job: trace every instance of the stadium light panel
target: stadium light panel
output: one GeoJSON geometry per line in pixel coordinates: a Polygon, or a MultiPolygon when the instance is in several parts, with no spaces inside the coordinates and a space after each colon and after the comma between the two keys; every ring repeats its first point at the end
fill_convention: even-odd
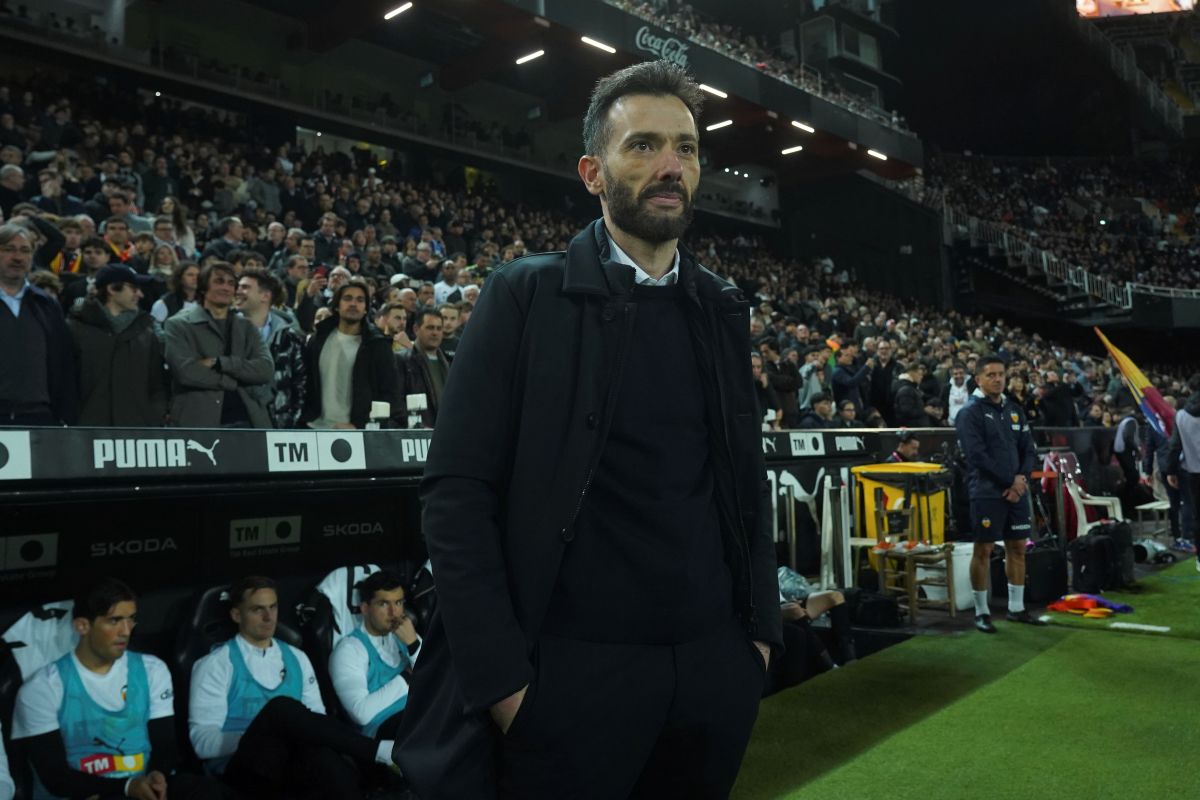
{"type": "Polygon", "coordinates": [[[884,154],[878,151],[871,149],[870,148],[867,152],[868,155],[882,161],[887,161],[888,157],[884,154]]]}
{"type": "Polygon", "coordinates": [[[725,92],[705,84],[702,83],[698,85],[700,89],[708,93],[723,99],[727,98],[729,95],[725,92]]]}
{"type": "Polygon", "coordinates": [[[523,64],[538,58],[545,54],[545,50],[539,50],[516,59],[516,64],[519,65],[523,64]]]}
{"type": "Polygon", "coordinates": [[[154,95],[156,98],[161,97],[161,92],[159,91],[155,91],[154,95]]]}
{"type": "Polygon", "coordinates": [[[320,137],[322,136],[322,132],[321,131],[317,131],[315,135],[318,137],[320,137]]]}
{"type": "Polygon", "coordinates": [[[706,127],[706,131],[712,131],[733,125],[733,120],[729,119],[710,125],[706,127]]]}
{"type": "Polygon", "coordinates": [[[731,171],[730,168],[727,167],[723,169],[725,173],[729,173],[731,171]]]}
{"type": "Polygon", "coordinates": [[[614,54],[617,52],[615,48],[609,45],[586,36],[582,36],[581,39],[582,42],[598,49],[600,49],[610,54],[614,54]]]}
{"type": "Polygon", "coordinates": [[[402,13],[412,8],[413,4],[412,2],[407,2],[387,12],[384,16],[385,21],[390,20],[402,13]]]}
{"type": "Polygon", "coordinates": [[[795,127],[800,129],[808,133],[815,133],[815,128],[801,122],[793,120],[791,124],[795,127]]]}
{"type": "Polygon", "coordinates": [[[789,155],[803,150],[803,146],[799,145],[791,147],[782,150],[781,154],[785,155],[789,155]]]}

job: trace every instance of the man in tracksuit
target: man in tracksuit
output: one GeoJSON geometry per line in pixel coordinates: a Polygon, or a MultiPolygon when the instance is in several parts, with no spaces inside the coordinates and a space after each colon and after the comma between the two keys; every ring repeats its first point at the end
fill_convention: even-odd
{"type": "Polygon", "coordinates": [[[977,629],[985,633],[995,633],[988,604],[987,581],[991,555],[995,541],[1004,540],[1005,566],[1008,583],[1008,621],[1036,625],[1045,624],[1028,613],[1024,606],[1025,562],[1025,542],[1031,530],[1031,507],[1026,495],[1034,462],[1035,446],[1022,407],[1004,396],[1005,362],[998,356],[987,356],[979,360],[976,377],[977,387],[968,403],[957,415],[956,428],[967,466],[971,517],[975,543],[970,569],[971,581],[975,599],[977,629]]]}
{"type": "Polygon", "coordinates": [[[421,487],[422,525],[437,582],[438,604],[422,646],[395,754],[414,791],[426,800],[445,798],[725,798],[733,785],[757,712],[769,658],[782,651],[781,617],[760,427],[750,370],[749,303],[738,288],[704,268],[678,241],[689,223],[700,172],[697,123],[702,94],[682,69],[663,60],[630,66],[599,81],[584,122],[585,153],[577,168],[587,190],[600,198],[603,215],[572,240],[566,252],[532,255],[509,262],[488,277],[448,377],[421,487]]]}

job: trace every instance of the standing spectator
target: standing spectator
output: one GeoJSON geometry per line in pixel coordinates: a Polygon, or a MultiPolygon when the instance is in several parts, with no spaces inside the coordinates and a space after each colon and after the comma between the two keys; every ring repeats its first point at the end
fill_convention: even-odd
{"type": "Polygon", "coordinates": [[[462,303],[449,303],[438,308],[443,321],[443,336],[441,348],[452,363],[460,340],[459,334],[462,317],[462,303]]]}
{"type": "Polygon", "coordinates": [[[63,191],[61,176],[55,171],[47,169],[39,172],[39,180],[41,193],[33,198],[31,202],[44,212],[53,214],[59,217],[73,216],[84,212],[84,206],[81,199],[63,191]]]}
{"type": "Polygon", "coordinates": [[[29,231],[21,225],[7,224],[0,227],[0,343],[0,426],[26,426],[75,424],[78,418],[78,393],[71,337],[64,320],[61,306],[53,299],[27,282],[33,254],[33,240],[29,231]]]}
{"type": "Polygon", "coordinates": [[[149,209],[159,209],[166,197],[178,194],[178,186],[174,177],[170,173],[167,160],[164,156],[157,156],[154,161],[152,169],[142,174],[142,181],[144,197],[144,208],[149,209]]]}
{"type": "MultiPolygon", "coordinates": [[[[138,233],[146,232],[151,233],[153,229],[153,218],[136,214],[131,195],[122,189],[109,194],[108,203],[110,215],[108,219],[117,218],[125,221],[127,232],[138,233]]],[[[107,226],[105,232],[107,236],[107,226]]]]}
{"type": "Polygon", "coordinates": [[[8,219],[11,215],[14,206],[26,200],[25,191],[26,178],[23,169],[15,164],[4,164],[0,169],[0,219],[8,219]]]}
{"type": "Polygon", "coordinates": [[[845,399],[854,403],[857,412],[861,414],[864,410],[862,390],[864,385],[869,385],[870,374],[875,362],[873,358],[868,358],[860,368],[855,367],[855,358],[858,349],[857,345],[850,344],[842,347],[837,354],[837,366],[834,371],[832,378],[834,400],[839,403],[845,399]]]}
{"type": "Polygon", "coordinates": [[[160,325],[179,311],[194,308],[198,303],[196,292],[200,269],[192,262],[180,262],[173,269],[167,284],[168,292],[156,300],[151,309],[151,315],[160,325]]]}
{"type": "Polygon", "coordinates": [[[1006,395],[1020,406],[1032,425],[1040,421],[1040,414],[1036,406],[1036,401],[1029,389],[1024,376],[1020,374],[1014,374],[1008,379],[1006,395]]]}
{"type": "Polygon", "coordinates": [[[173,379],[172,421],[178,426],[200,428],[235,427],[269,428],[271,422],[265,406],[270,400],[269,384],[273,376],[271,359],[257,329],[231,310],[238,282],[232,268],[225,262],[214,262],[200,270],[197,292],[200,305],[172,316],[165,324],[166,357],[173,379]]]}
{"type": "Polygon", "coordinates": [[[338,219],[336,214],[329,212],[321,216],[317,233],[312,237],[314,242],[314,254],[310,257],[315,264],[332,267],[338,264],[338,256],[342,241],[336,232],[338,219]]]}
{"type": "Polygon", "coordinates": [[[893,417],[890,421],[894,427],[919,428],[929,426],[931,421],[926,409],[926,403],[919,387],[924,376],[925,368],[922,363],[914,359],[910,367],[900,374],[893,391],[893,417]]]}
{"type": "Polygon", "coordinates": [[[1054,369],[1050,369],[1045,372],[1044,383],[1038,403],[1040,409],[1041,425],[1045,427],[1078,427],[1079,421],[1074,399],[1070,389],[1064,381],[1060,381],[1058,372],[1054,369]]]}
{"type": "Polygon", "coordinates": [[[431,429],[434,425],[450,366],[449,360],[441,348],[443,337],[443,321],[439,312],[427,308],[417,312],[414,327],[414,343],[412,347],[399,353],[397,362],[401,372],[403,396],[424,395],[427,407],[422,414],[422,425],[431,429]]]}
{"type": "Polygon", "coordinates": [[[197,252],[197,246],[194,232],[188,221],[187,208],[174,196],[167,196],[160,202],[159,213],[170,217],[174,228],[174,240],[184,251],[186,259],[194,259],[197,252]]]}
{"type": "Polygon", "coordinates": [[[855,428],[864,427],[863,423],[859,423],[857,412],[852,402],[847,400],[841,402],[838,406],[838,412],[836,421],[840,427],[851,428],[855,428]]]}
{"type": "Polygon", "coordinates": [[[876,348],[876,364],[871,373],[869,396],[869,404],[883,415],[885,419],[891,419],[893,415],[892,400],[893,385],[899,376],[900,370],[899,362],[894,358],[894,345],[890,339],[880,339],[876,348]]]}
{"type": "Polygon", "coordinates": [[[125,216],[114,216],[107,219],[103,226],[103,237],[111,253],[111,259],[126,263],[130,261],[136,254],[136,250],[130,237],[130,229],[125,216]]]}
{"type": "Polygon", "coordinates": [[[96,297],[88,299],[72,311],[67,323],[72,335],[79,372],[80,408],[79,423],[84,426],[103,427],[157,427],[163,424],[166,411],[166,379],[163,348],[150,315],[139,308],[143,286],[154,280],[123,265],[110,265],[102,268],[95,277],[96,297]]]}
{"type": "Polygon", "coordinates": [[[283,291],[279,280],[263,269],[247,269],[239,279],[235,305],[242,315],[254,325],[267,349],[274,366],[270,398],[267,408],[273,428],[297,428],[303,413],[307,388],[307,368],[304,353],[304,338],[285,315],[273,307],[283,291]]]}
{"type": "Polygon", "coordinates": [[[1125,519],[1134,519],[1139,499],[1138,492],[1140,477],[1138,466],[1141,460],[1141,450],[1142,446],[1137,408],[1131,404],[1120,407],[1120,416],[1113,442],[1113,455],[1122,472],[1123,480],[1120,496],[1125,519]]]}
{"type": "Polygon", "coordinates": [[[74,275],[64,275],[64,288],[59,298],[63,308],[69,310],[91,293],[97,273],[109,263],[112,250],[103,239],[93,237],[83,243],[81,250],[82,272],[74,275]]]}
{"type": "Polygon", "coordinates": [[[817,394],[826,392],[826,362],[831,351],[827,345],[820,346],[810,346],[803,355],[807,362],[799,369],[800,379],[800,389],[798,395],[798,405],[801,412],[807,411],[811,406],[811,398],[817,394]]]}
{"type": "Polygon", "coordinates": [[[798,401],[798,391],[800,383],[798,370],[793,362],[780,356],[778,340],[774,337],[766,337],[759,343],[759,349],[763,357],[763,370],[768,376],[771,387],[774,391],[779,405],[780,415],[780,427],[785,428],[795,428],[798,424],[800,416],[798,401]]]}
{"type": "Polygon", "coordinates": [[[317,324],[306,349],[308,384],[304,420],[311,428],[364,428],[369,420],[372,401],[389,402],[393,419],[401,419],[406,414],[391,339],[367,320],[369,290],[361,279],[351,279],[336,290],[329,306],[333,313],[329,318],[317,324]]]}
{"type": "Polygon", "coordinates": [[[215,258],[219,261],[226,261],[235,250],[241,249],[243,236],[243,224],[239,217],[229,216],[217,221],[216,234],[219,238],[211,242],[205,247],[202,259],[202,263],[211,258],[215,258]]]}
{"type": "Polygon", "coordinates": [[[969,402],[971,394],[974,390],[974,379],[966,376],[966,366],[961,362],[957,361],[952,364],[950,379],[942,391],[942,404],[947,412],[949,424],[953,427],[958,413],[969,402]]]}
{"type": "Polygon", "coordinates": [[[277,217],[282,214],[280,187],[276,180],[276,171],[272,168],[268,168],[248,181],[248,196],[257,203],[258,207],[277,217]]]}
{"type": "Polygon", "coordinates": [[[459,291],[457,284],[457,275],[458,269],[455,261],[446,258],[441,267],[441,279],[433,285],[434,294],[433,299],[434,305],[439,306],[450,301],[452,294],[459,291]]]}
{"type": "Polygon", "coordinates": [[[407,313],[403,306],[396,303],[386,303],[376,312],[375,323],[382,333],[392,339],[392,347],[394,354],[412,347],[412,343],[407,334],[407,313]]]}
{"type": "MultiPolygon", "coordinates": [[[[64,240],[56,253],[46,253],[47,257],[42,263],[57,275],[76,275],[82,270],[82,253],[83,229],[80,223],[74,219],[67,219],[60,223],[58,227],[62,234],[64,240]]],[[[45,252],[45,244],[38,251],[45,252]]]]}

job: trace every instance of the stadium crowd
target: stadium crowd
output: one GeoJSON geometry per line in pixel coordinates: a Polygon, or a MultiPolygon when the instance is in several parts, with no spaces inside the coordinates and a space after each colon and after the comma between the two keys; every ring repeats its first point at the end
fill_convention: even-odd
{"type": "Polygon", "coordinates": [[[902,115],[882,109],[861,96],[848,91],[832,76],[824,74],[811,65],[798,63],[793,55],[789,55],[731,24],[718,22],[707,18],[690,4],[673,0],[606,0],[610,4],[701,46],[710,49],[838,105],[854,113],[898,130],[907,131],[907,125],[902,115]]]}
{"type": "MultiPolygon", "coordinates": [[[[0,210],[11,223],[0,237],[10,307],[28,275],[41,307],[45,343],[21,357],[47,366],[9,371],[2,400],[9,420],[29,422],[25,413],[36,407],[43,422],[138,425],[365,426],[373,400],[391,404],[390,425],[433,425],[442,384],[483,282],[495,267],[527,252],[564,249],[582,221],[561,210],[508,205],[485,188],[412,183],[365,158],[262,141],[241,117],[191,108],[161,98],[123,105],[101,91],[83,97],[38,75],[26,85],[0,86],[0,210]],[[50,392],[15,385],[19,373],[52,387],[50,392]]],[[[975,356],[997,351],[1010,360],[1011,390],[1040,425],[1116,424],[1129,400],[1107,359],[1064,348],[1004,322],[926,308],[860,287],[828,258],[812,264],[778,259],[751,234],[725,239],[697,228],[689,242],[705,265],[737,282],[758,306],[752,325],[762,361],[761,393],[770,426],[949,426],[964,399],[975,356]]],[[[947,160],[950,195],[966,199],[965,185],[1005,187],[1004,179],[975,181],[991,161],[947,160]]],[[[982,193],[980,204],[1016,226],[1034,218],[1029,199],[982,193]]],[[[1093,185],[1141,191],[1143,185],[1114,165],[1093,185]]],[[[1153,375],[1165,395],[1179,395],[1183,376],[1153,375]]],[[[1113,229],[1135,229],[1133,211],[1112,217],[1113,229]]],[[[1166,197],[1176,208],[1186,195],[1181,184],[1166,197]]],[[[1056,196],[1057,219],[1073,196],[1056,196]]]]}
{"type": "Polygon", "coordinates": [[[1168,287],[1200,288],[1200,245],[1197,240],[1200,193],[1195,161],[1181,157],[1162,160],[1025,159],[991,158],[969,155],[931,157],[926,172],[926,190],[943,193],[946,204],[999,227],[1033,246],[1048,251],[1069,264],[1115,279],[1168,287]]]}

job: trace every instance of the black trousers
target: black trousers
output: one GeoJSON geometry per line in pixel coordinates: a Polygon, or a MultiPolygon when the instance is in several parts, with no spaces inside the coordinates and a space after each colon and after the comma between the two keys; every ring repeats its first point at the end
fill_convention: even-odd
{"type": "MultiPolygon", "coordinates": [[[[167,777],[167,794],[170,800],[226,800],[232,796],[228,788],[222,785],[219,779],[187,774],[177,774],[167,777]]],[[[123,791],[125,780],[119,780],[122,791],[109,795],[104,795],[102,800],[123,800],[126,796],[123,791]]]]}
{"type": "Polygon", "coordinates": [[[727,797],[737,775],[756,716],[766,671],[760,654],[734,619],[716,624],[710,637],[678,646],[599,643],[542,635],[534,652],[535,677],[510,728],[501,741],[500,798],[563,800],[641,798],[702,800],[727,797]]]}
{"type": "Polygon", "coordinates": [[[349,758],[365,766],[374,763],[376,743],[340,722],[312,712],[293,698],[277,697],[265,705],[245,732],[223,775],[227,783],[247,798],[322,798],[332,800],[362,797],[362,790],[359,771],[349,758]]]}

